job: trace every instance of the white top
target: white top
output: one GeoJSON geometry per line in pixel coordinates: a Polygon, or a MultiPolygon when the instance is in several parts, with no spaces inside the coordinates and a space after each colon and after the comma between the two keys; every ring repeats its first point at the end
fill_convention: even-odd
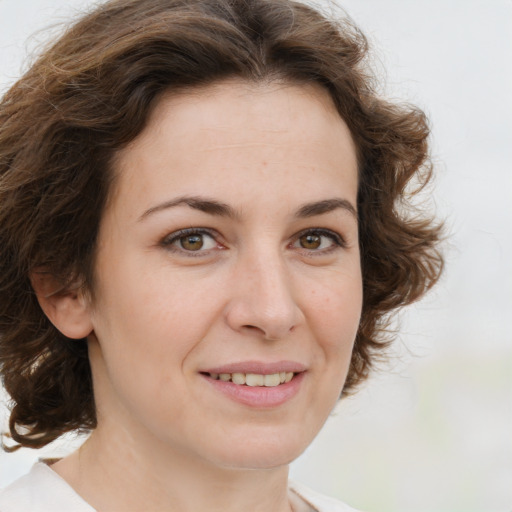
{"type": "MultiPolygon", "coordinates": [[[[89,505],[73,490],[71,486],[47,465],[41,462],[35,464],[29,473],[14,482],[0,492],[0,512],[97,512],[89,505]]],[[[310,490],[296,483],[290,483],[290,499],[295,512],[358,512],[343,503],[310,490]]]]}

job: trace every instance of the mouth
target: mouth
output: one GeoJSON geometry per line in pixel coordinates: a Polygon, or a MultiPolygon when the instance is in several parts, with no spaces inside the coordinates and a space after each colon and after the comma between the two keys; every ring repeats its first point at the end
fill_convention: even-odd
{"type": "Polygon", "coordinates": [[[232,383],[240,386],[257,387],[276,387],[290,382],[297,373],[293,372],[280,372],[269,374],[245,373],[220,373],[206,372],[202,374],[211,379],[226,382],[232,382],[232,383]]]}
{"type": "Polygon", "coordinates": [[[212,389],[234,401],[253,408],[267,410],[281,406],[293,399],[299,393],[302,388],[306,370],[295,367],[295,371],[281,371],[262,369],[266,373],[251,373],[259,370],[246,368],[247,373],[231,369],[233,373],[227,373],[227,369],[222,368],[223,372],[212,371],[200,372],[203,379],[210,384],[212,389]]]}
{"type": "Polygon", "coordinates": [[[270,362],[265,362],[253,360],[230,363],[215,367],[205,368],[200,371],[200,375],[209,384],[210,388],[234,401],[255,409],[272,409],[283,405],[299,394],[304,385],[304,379],[308,370],[307,366],[298,362],[285,360],[270,362]]]}

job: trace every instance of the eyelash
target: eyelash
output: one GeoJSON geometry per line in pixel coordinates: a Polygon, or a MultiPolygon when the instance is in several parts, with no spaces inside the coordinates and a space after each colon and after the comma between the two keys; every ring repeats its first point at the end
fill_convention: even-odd
{"type": "Polygon", "coordinates": [[[332,245],[326,248],[318,250],[313,249],[299,248],[302,250],[315,255],[323,255],[328,254],[338,248],[346,248],[347,244],[344,238],[339,234],[333,231],[323,228],[309,228],[302,231],[295,235],[294,240],[291,245],[295,244],[298,241],[305,235],[312,235],[322,237],[326,237],[330,239],[332,243],[332,245]]]}
{"type": "MultiPolygon", "coordinates": [[[[171,233],[162,240],[161,245],[170,251],[184,254],[194,257],[202,256],[212,249],[199,250],[195,251],[176,246],[179,241],[187,237],[196,236],[207,236],[217,243],[217,248],[220,248],[216,238],[220,238],[216,231],[204,228],[187,228],[171,233]]],[[[339,248],[347,248],[346,240],[339,234],[333,231],[323,228],[308,228],[296,234],[293,240],[287,247],[293,247],[303,236],[310,235],[329,238],[332,243],[329,247],[321,249],[309,249],[302,247],[297,247],[302,251],[315,255],[325,255],[339,248]]]]}
{"type": "Polygon", "coordinates": [[[204,228],[187,228],[172,233],[164,238],[161,245],[172,252],[177,252],[186,254],[188,256],[200,256],[209,251],[209,249],[201,251],[201,250],[196,251],[188,250],[182,247],[173,246],[182,239],[193,236],[202,236],[206,235],[216,242],[218,247],[219,245],[216,239],[220,236],[215,231],[204,228]]]}

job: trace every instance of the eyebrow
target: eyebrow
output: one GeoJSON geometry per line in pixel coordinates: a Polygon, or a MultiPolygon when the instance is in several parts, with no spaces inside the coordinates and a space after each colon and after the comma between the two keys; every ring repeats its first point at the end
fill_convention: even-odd
{"type": "Polygon", "coordinates": [[[185,205],[189,207],[212,215],[233,218],[238,218],[239,216],[237,212],[230,206],[224,203],[204,197],[190,196],[184,196],[159,204],[146,210],[138,219],[140,221],[155,213],[171,208],[185,205]]]}
{"type": "MultiPolygon", "coordinates": [[[[210,198],[197,196],[184,196],[164,202],[148,209],[137,220],[142,221],[152,214],[175,207],[184,205],[211,215],[239,219],[240,215],[235,209],[226,204],[210,198]]],[[[357,218],[357,211],[350,201],[340,198],[333,198],[324,200],[308,203],[301,206],[296,212],[295,217],[300,218],[307,218],[331,212],[338,209],[342,209],[348,212],[357,218]]]]}
{"type": "Polygon", "coordinates": [[[349,200],[338,198],[332,198],[303,205],[297,212],[296,217],[301,218],[307,218],[327,213],[339,209],[345,210],[351,214],[357,219],[357,212],[355,207],[349,200]]]}

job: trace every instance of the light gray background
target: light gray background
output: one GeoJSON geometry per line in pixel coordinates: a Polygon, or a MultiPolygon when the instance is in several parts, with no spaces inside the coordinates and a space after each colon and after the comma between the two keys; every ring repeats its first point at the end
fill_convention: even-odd
{"type": "MultiPolygon", "coordinates": [[[[433,200],[440,216],[446,217],[451,236],[447,245],[447,272],[437,289],[423,302],[410,308],[402,317],[402,327],[392,363],[369,381],[359,394],[341,404],[316,441],[293,467],[291,476],[369,512],[512,511],[512,243],[512,0],[345,0],[341,4],[368,36],[374,49],[374,63],[387,80],[386,95],[417,103],[428,112],[433,128],[433,154],[438,167],[433,200]]],[[[0,0],[0,89],[5,90],[27,66],[27,55],[48,38],[48,32],[32,34],[54,23],[68,20],[76,11],[93,3],[89,0],[0,0]]],[[[26,471],[40,454],[23,449],[12,455],[0,454],[0,487],[26,471]]],[[[71,439],[45,450],[43,454],[60,454],[74,445],[71,439]]]]}

